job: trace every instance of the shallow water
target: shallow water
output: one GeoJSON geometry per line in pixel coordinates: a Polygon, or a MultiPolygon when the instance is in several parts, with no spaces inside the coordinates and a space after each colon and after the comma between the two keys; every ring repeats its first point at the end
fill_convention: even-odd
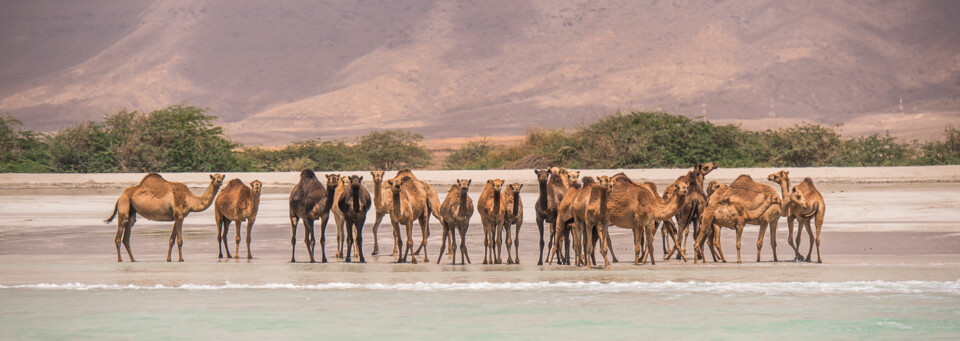
{"type": "MultiPolygon", "coordinates": [[[[743,339],[799,338],[863,339],[960,338],[960,208],[960,183],[930,184],[822,185],[829,207],[821,250],[826,264],[784,262],[795,255],[786,241],[786,221],[780,221],[777,254],[782,262],[774,262],[768,236],[761,251],[763,262],[755,263],[757,226],[744,230],[743,263],[695,265],[676,260],[660,261],[660,235],[655,239],[657,265],[632,265],[631,231],[615,227],[610,230],[620,262],[608,270],[551,265],[537,266],[539,237],[532,208],[537,193],[524,192],[521,199],[527,205],[520,246],[521,265],[484,265],[479,216],[474,215],[467,238],[471,265],[436,265],[441,230],[434,219],[428,247],[431,264],[394,264],[389,218],[379,228],[382,256],[371,256],[373,215],[368,218],[363,241],[367,264],[345,264],[333,257],[336,233],[332,221],[326,230],[328,264],[308,264],[300,226],[296,248],[297,263],[289,263],[291,246],[285,191],[273,189],[264,193],[253,237],[253,260],[218,260],[212,210],[189,215],[184,226],[184,263],[165,263],[171,223],[139,221],[133,229],[132,244],[138,263],[116,263],[115,224],[103,224],[120,190],[0,190],[0,339],[114,339],[413,338],[528,339],[617,338],[743,339]]],[[[736,260],[733,233],[723,232],[726,258],[736,260]]],[[[805,253],[809,244],[804,236],[800,250],[805,253]]],[[[414,228],[415,241],[420,242],[420,231],[414,228]]]]}

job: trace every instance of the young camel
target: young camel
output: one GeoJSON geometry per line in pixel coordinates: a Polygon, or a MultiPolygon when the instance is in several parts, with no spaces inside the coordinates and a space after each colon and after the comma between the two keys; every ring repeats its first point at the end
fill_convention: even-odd
{"type": "Polygon", "coordinates": [[[655,231],[654,220],[670,220],[677,212],[688,191],[688,185],[683,182],[676,182],[668,187],[666,191],[674,194],[660,199],[645,186],[634,183],[622,172],[612,177],[613,187],[610,192],[608,202],[608,211],[610,224],[633,230],[635,245],[635,264],[639,264],[641,260],[641,250],[645,251],[642,260],[650,259],[652,265],[655,261],[652,256],[653,238],[655,231]],[[639,237],[643,231],[643,238],[639,237]],[[641,246],[641,240],[645,244],[641,246]]]}
{"type": "Polygon", "coordinates": [[[575,221],[575,225],[580,226],[584,231],[583,240],[584,264],[586,264],[588,256],[595,267],[596,261],[594,253],[594,245],[599,241],[601,254],[604,258],[604,269],[610,269],[610,259],[608,255],[608,235],[605,231],[609,225],[609,221],[607,211],[608,197],[612,187],[612,182],[609,176],[600,176],[591,186],[584,186],[577,194],[573,209],[575,221]]]}
{"type": "MultiPolygon", "coordinates": [[[[502,228],[506,233],[506,245],[508,253],[508,259],[507,264],[519,264],[519,234],[523,218],[523,205],[520,198],[520,192],[523,186],[521,183],[513,183],[501,192],[502,198],[504,218],[502,228]],[[516,227],[511,235],[511,224],[516,227]]],[[[497,240],[498,258],[500,257],[499,253],[501,249],[500,245],[501,239],[501,232],[499,228],[497,231],[497,240]]]]}
{"type": "Polygon", "coordinates": [[[304,226],[304,242],[310,257],[311,264],[315,262],[314,253],[316,241],[314,223],[319,218],[321,222],[320,240],[321,250],[321,262],[327,263],[325,255],[325,229],[329,216],[329,212],[333,204],[332,199],[336,189],[339,185],[339,174],[326,174],[327,184],[326,190],[311,169],[301,171],[300,179],[291,192],[289,199],[289,216],[292,232],[291,244],[292,248],[291,255],[291,262],[295,262],[296,236],[298,222],[302,219],[304,226]]]}
{"type": "Polygon", "coordinates": [[[480,215],[484,233],[484,259],[483,264],[501,264],[501,259],[496,249],[496,236],[498,227],[503,226],[504,216],[504,205],[502,205],[502,196],[501,192],[503,183],[503,179],[489,179],[487,182],[478,199],[477,210],[480,215]]]}
{"type": "MultiPolygon", "coordinates": [[[[748,210],[752,210],[760,206],[763,202],[763,196],[767,195],[780,196],[771,186],[761,184],[754,181],[749,175],[742,174],[733,182],[729,186],[733,191],[728,193],[741,197],[734,201],[742,205],[748,210]]],[[[756,224],[760,226],[760,229],[757,242],[757,260],[759,263],[763,244],[763,238],[769,225],[770,231],[770,240],[774,261],[778,261],[776,250],[777,245],[776,236],[778,222],[781,215],[781,208],[779,203],[773,207],[769,208],[766,213],[755,220],[746,222],[749,224],[756,224]]]]}
{"type": "MultiPolygon", "coordinates": [[[[399,234],[401,223],[406,225],[406,230],[407,240],[402,252],[398,253],[398,263],[403,263],[407,261],[407,257],[411,255],[411,263],[416,264],[417,262],[416,257],[413,253],[413,220],[419,220],[421,231],[427,231],[429,214],[426,203],[423,199],[423,194],[419,190],[412,179],[408,177],[398,179],[390,179],[385,182],[391,190],[391,209],[389,212],[392,224],[396,234],[399,234]]],[[[425,251],[424,259],[425,263],[429,261],[425,251]]],[[[426,242],[426,233],[423,242],[426,242]]]]}
{"type": "Polygon", "coordinates": [[[120,247],[122,241],[131,262],[135,261],[130,248],[130,234],[138,213],[148,220],[159,221],[174,221],[169,243],[167,261],[171,261],[172,248],[175,241],[178,247],[179,262],[183,262],[182,251],[183,237],[182,230],[183,220],[189,213],[203,211],[211,205],[222,183],[224,176],[220,174],[210,175],[211,182],[201,196],[194,195],[183,183],[169,182],[156,173],[148,173],[139,184],[125,189],[117,200],[112,215],[104,221],[109,224],[116,216],[118,220],[118,229],[115,239],[115,243],[117,248],[118,262],[122,262],[120,247]]]}
{"type": "Polygon", "coordinates": [[[351,262],[352,248],[354,244],[354,235],[356,239],[356,248],[360,263],[365,263],[362,251],[362,232],[366,216],[371,204],[371,199],[369,194],[362,184],[363,176],[351,175],[348,179],[348,187],[344,189],[344,193],[337,204],[339,209],[343,215],[346,232],[346,245],[345,262],[351,262]]]}
{"type": "Polygon", "coordinates": [[[822,263],[820,256],[820,235],[826,208],[824,199],[813,183],[812,179],[808,177],[790,190],[791,196],[787,196],[787,189],[790,185],[789,171],[783,170],[768,176],[768,180],[780,184],[785,207],[781,215],[787,216],[788,226],[788,242],[795,251],[795,260],[810,262],[814,243],[816,243],[818,258],[818,263],[822,263]],[[810,245],[807,256],[803,257],[799,251],[801,230],[805,227],[809,237],[810,245]],[[799,228],[796,235],[796,244],[792,238],[794,218],[799,221],[799,228]],[[811,229],[811,219],[816,224],[816,237],[811,229]]]}
{"type": "Polygon", "coordinates": [[[438,256],[437,264],[441,262],[445,247],[447,238],[451,238],[452,264],[456,265],[456,235],[459,233],[461,240],[459,248],[461,253],[461,264],[465,264],[464,259],[468,264],[470,262],[465,243],[465,238],[469,225],[469,221],[474,212],[473,200],[467,195],[472,179],[457,179],[457,184],[451,186],[444,201],[439,208],[443,219],[441,223],[443,227],[443,236],[441,242],[440,256],[438,256]]]}
{"type": "MultiPolygon", "coordinates": [[[[770,206],[781,203],[779,196],[772,196],[768,194],[764,194],[763,204],[754,210],[748,211],[744,206],[734,202],[729,198],[725,198],[715,205],[708,206],[701,217],[701,226],[713,229],[713,244],[718,249],[721,260],[726,263],[725,257],[719,247],[720,242],[719,233],[720,227],[727,227],[735,230],[737,234],[737,247],[738,263],[743,263],[740,256],[741,244],[741,240],[743,229],[747,221],[756,220],[768,210],[770,206]]],[[[695,253],[700,254],[702,251],[702,244],[707,233],[701,233],[695,241],[695,253]]],[[[695,256],[695,264],[697,260],[695,256]]]]}
{"type": "MultiPolygon", "coordinates": [[[[241,224],[245,219],[247,223],[247,259],[253,259],[250,248],[251,232],[258,212],[262,183],[258,180],[254,180],[248,188],[240,179],[232,179],[216,198],[214,206],[214,215],[218,231],[218,249],[226,249],[227,258],[231,258],[227,241],[230,223],[235,222],[237,231],[236,236],[236,249],[235,258],[239,259],[239,249],[241,238],[241,224]]],[[[220,250],[219,258],[223,258],[223,250],[220,250]]]]}

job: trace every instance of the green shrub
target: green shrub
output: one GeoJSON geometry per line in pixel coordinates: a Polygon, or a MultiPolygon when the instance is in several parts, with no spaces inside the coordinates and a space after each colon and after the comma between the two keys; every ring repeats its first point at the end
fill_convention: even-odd
{"type": "Polygon", "coordinates": [[[0,173],[14,172],[19,173],[40,173],[54,171],[50,164],[50,158],[49,149],[43,137],[31,131],[22,129],[22,122],[6,113],[2,113],[0,117],[0,173]]]}
{"type": "Polygon", "coordinates": [[[427,150],[418,143],[424,139],[422,135],[403,130],[385,130],[372,132],[367,135],[360,137],[359,148],[366,156],[372,168],[380,170],[393,170],[407,168],[421,168],[427,166],[430,161],[430,156],[427,150]]]}
{"type": "Polygon", "coordinates": [[[486,137],[479,140],[470,141],[465,145],[454,151],[445,159],[444,164],[448,169],[484,169],[491,167],[483,162],[488,154],[494,150],[494,147],[486,137]]]}
{"type": "Polygon", "coordinates": [[[944,141],[936,141],[923,144],[920,148],[922,156],[918,160],[918,164],[932,164],[937,165],[954,164],[960,164],[960,129],[947,126],[944,133],[945,137],[944,141]]]}

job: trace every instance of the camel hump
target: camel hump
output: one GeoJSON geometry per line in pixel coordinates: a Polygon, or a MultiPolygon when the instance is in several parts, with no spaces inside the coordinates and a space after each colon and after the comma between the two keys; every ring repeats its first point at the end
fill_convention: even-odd
{"type": "Polygon", "coordinates": [[[141,181],[140,183],[142,184],[147,181],[150,180],[164,180],[162,176],[160,174],[156,173],[148,173],[141,181]]]}
{"type": "Polygon", "coordinates": [[[631,184],[635,184],[632,179],[629,178],[625,173],[621,172],[620,172],[611,177],[611,180],[616,181],[623,181],[631,184]]]}
{"type": "Polygon", "coordinates": [[[587,186],[591,185],[596,184],[596,182],[594,178],[590,176],[585,176],[581,181],[583,186],[587,186]]]}
{"type": "Polygon", "coordinates": [[[810,186],[814,186],[813,180],[809,177],[807,177],[802,180],[802,183],[810,186]]]}
{"type": "Polygon", "coordinates": [[[309,169],[305,169],[301,171],[300,177],[303,178],[312,178],[316,179],[316,175],[313,170],[309,169]]]}
{"type": "Polygon", "coordinates": [[[223,190],[224,191],[226,191],[234,187],[239,187],[237,186],[243,187],[244,183],[239,179],[236,178],[229,181],[223,190]]]}

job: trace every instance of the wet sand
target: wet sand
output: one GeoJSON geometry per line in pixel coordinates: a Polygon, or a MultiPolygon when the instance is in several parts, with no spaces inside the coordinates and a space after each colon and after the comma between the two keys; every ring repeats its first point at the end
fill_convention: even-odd
{"type": "MultiPolygon", "coordinates": [[[[741,295],[778,291],[781,286],[800,288],[788,290],[788,303],[761,302],[806,308],[805,294],[807,285],[855,286],[814,300],[860,296],[857,286],[909,285],[913,283],[947,285],[946,293],[928,293],[924,287],[905,289],[930,301],[914,308],[922,311],[932,306],[958,316],[931,317],[922,323],[933,336],[956,335],[960,325],[943,323],[942,318],[957,320],[960,310],[948,308],[960,304],[960,254],[960,196],[959,167],[822,169],[830,175],[817,180],[829,208],[821,237],[824,264],[791,262],[794,252],[787,242],[787,222],[782,218],[776,234],[778,262],[773,262],[769,232],[763,243],[760,263],[756,263],[758,226],[748,226],[743,234],[742,263],[709,263],[703,266],[676,260],[662,261],[660,233],[654,241],[657,264],[633,265],[632,231],[612,226],[611,231],[617,257],[621,260],[609,270],[552,265],[537,266],[539,237],[533,206],[538,194],[532,171],[418,171],[416,175],[434,185],[442,200],[454,178],[470,176],[477,185],[494,176],[524,182],[525,219],[520,232],[520,265],[482,265],[483,249],[479,215],[474,214],[466,241],[472,265],[449,265],[449,257],[437,265],[441,227],[433,218],[428,246],[429,264],[394,264],[390,220],[386,217],[378,232],[382,256],[372,256],[372,211],[363,232],[366,264],[346,264],[334,257],[335,229],[332,218],[327,227],[327,264],[310,264],[303,243],[302,224],[296,235],[296,263],[290,263],[291,231],[287,213],[288,192],[297,179],[297,173],[239,174],[246,183],[256,178],[266,183],[252,237],[253,260],[218,259],[212,209],[189,215],[184,226],[184,263],[164,262],[172,224],[138,219],[130,242],[137,262],[116,263],[115,223],[103,224],[123,187],[136,183],[143,174],[95,175],[0,175],[0,289],[0,303],[9,304],[46,303],[45,284],[66,290],[107,290],[94,297],[72,293],[48,304],[66,306],[65,320],[75,321],[90,312],[90,300],[111,302],[123,311],[148,311],[144,318],[150,320],[175,306],[191,306],[214,298],[189,298],[152,291],[130,296],[124,292],[130,288],[191,288],[213,286],[208,291],[251,297],[264,296],[263,290],[333,290],[323,286],[361,285],[361,292],[386,290],[384,301],[430,309],[466,302],[483,302],[487,296],[500,300],[523,300],[525,290],[576,298],[559,306],[556,311],[573,310],[580,300],[594,300],[598,308],[621,313],[616,303],[636,299],[629,293],[640,289],[645,298],[635,304],[671,306],[655,300],[658,290],[644,285],[668,285],[663,301],[679,294],[684,305],[697,304],[699,295],[683,285],[704,286],[759,286],[741,295]],[[441,285],[464,285],[487,294],[444,294],[413,296],[402,294],[409,287],[427,292],[461,292],[441,285]],[[617,283],[643,287],[594,295],[589,293],[617,283]],[[133,301],[166,298],[171,306],[141,307],[133,301]],[[409,301],[415,297],[426,297],[437,301],[409,301]],[[566,288],[584,282],[588,289],[566,288]],[[523,289],[541,282],[546,288],[523,289]],[[500,282],[508,287],[489,286],[500,282]]],[[[28,318],[0,323],[0,336],[31,339],[39,328],[30,324],[51,317],[46,313],[25,308],[28,318]]],[[[727,183],[738,174],[747,173],[761,181],[776,169],[719,169],[707,178],[727,183]]],[[[680,170],[632,171],[631,177],[650,179],[663,186],[684,172],[680,170]]],[[[361,304],[355,308],[374,313],[390,307],[352,302],[318,293],[306,295],[333,305],[361,304]]],[[[748,312],[756,309],[736,293],[706,297],[721,305],[732,303],[748,312]]],[[[163,174],[170,179],[191,179],[194,192],[200,193],[208,174],[163,174]]],[[[722,243],[728,261],[737,259],[733,232],[725,230],[722,243]]],[[[302,294],[276,292],[275,303],[296,305],[302,294]]],[[[842,313],[858,315],[858,323],[875,324],[869,316],[876,306],[842,313]]],[[[703,324],[707,337],[725,329],[720,322],[703,324]]],[[[814,176],[819,169],[793,169],[791,177],[814,176]]],[[[480,309],[477,314],[498,314],[499,309],[525,309],[506,302],[493,312],[480,309]]],[[[906,323],[911,315],[893,315],[890,323],[906,323]]],[[[350,300],[370,298],[381,294],[347,294],[350,300]]],[[[237,302],[224,309],[249,309],[249,304],[237,302]]],[[[803,325],[776,330],[767,336],[781,335],[803,325]]],[[[806,255],[810,241],[803,234],[800,249],[806,255]]],[[[884,306],[903,304],[892,298],[880,300],[884,306]]],[[[584,175],[612,174],[616,171],[585,171],[584,175]]],[[[475,200],[482,188],[476,185],[469,193],[475,200]]],[[[13,317],[20,313],[9,308],[0,312],[13,317]]],[[[120,335],[148,336],[121,329],[120,335]]],[[[671,335],[670,330],[658,330],[650,335],[671,335]]],[[[524,338],[543,334],[506,334],[524,338]]],[[[98,333],[82,334],[95,339],[105,336],[98,333]]],[[[195,309],[209,311],[210,301],[195,309]]],[[[419,228],[415,228],[415,241],[420,242],[419,228]]],[[[246,254],[245,243],[241,243],[241,256],[246,254]]],[[[231,254],[235,231],[231,227],[231,254]]],[[[529,304],[549,306],[553,301],[529,304]]],[[[207,336],[236,335],[230,332],[207,336]]],[[[870,336],[860,333],[838,335],[870,336]]]]}

